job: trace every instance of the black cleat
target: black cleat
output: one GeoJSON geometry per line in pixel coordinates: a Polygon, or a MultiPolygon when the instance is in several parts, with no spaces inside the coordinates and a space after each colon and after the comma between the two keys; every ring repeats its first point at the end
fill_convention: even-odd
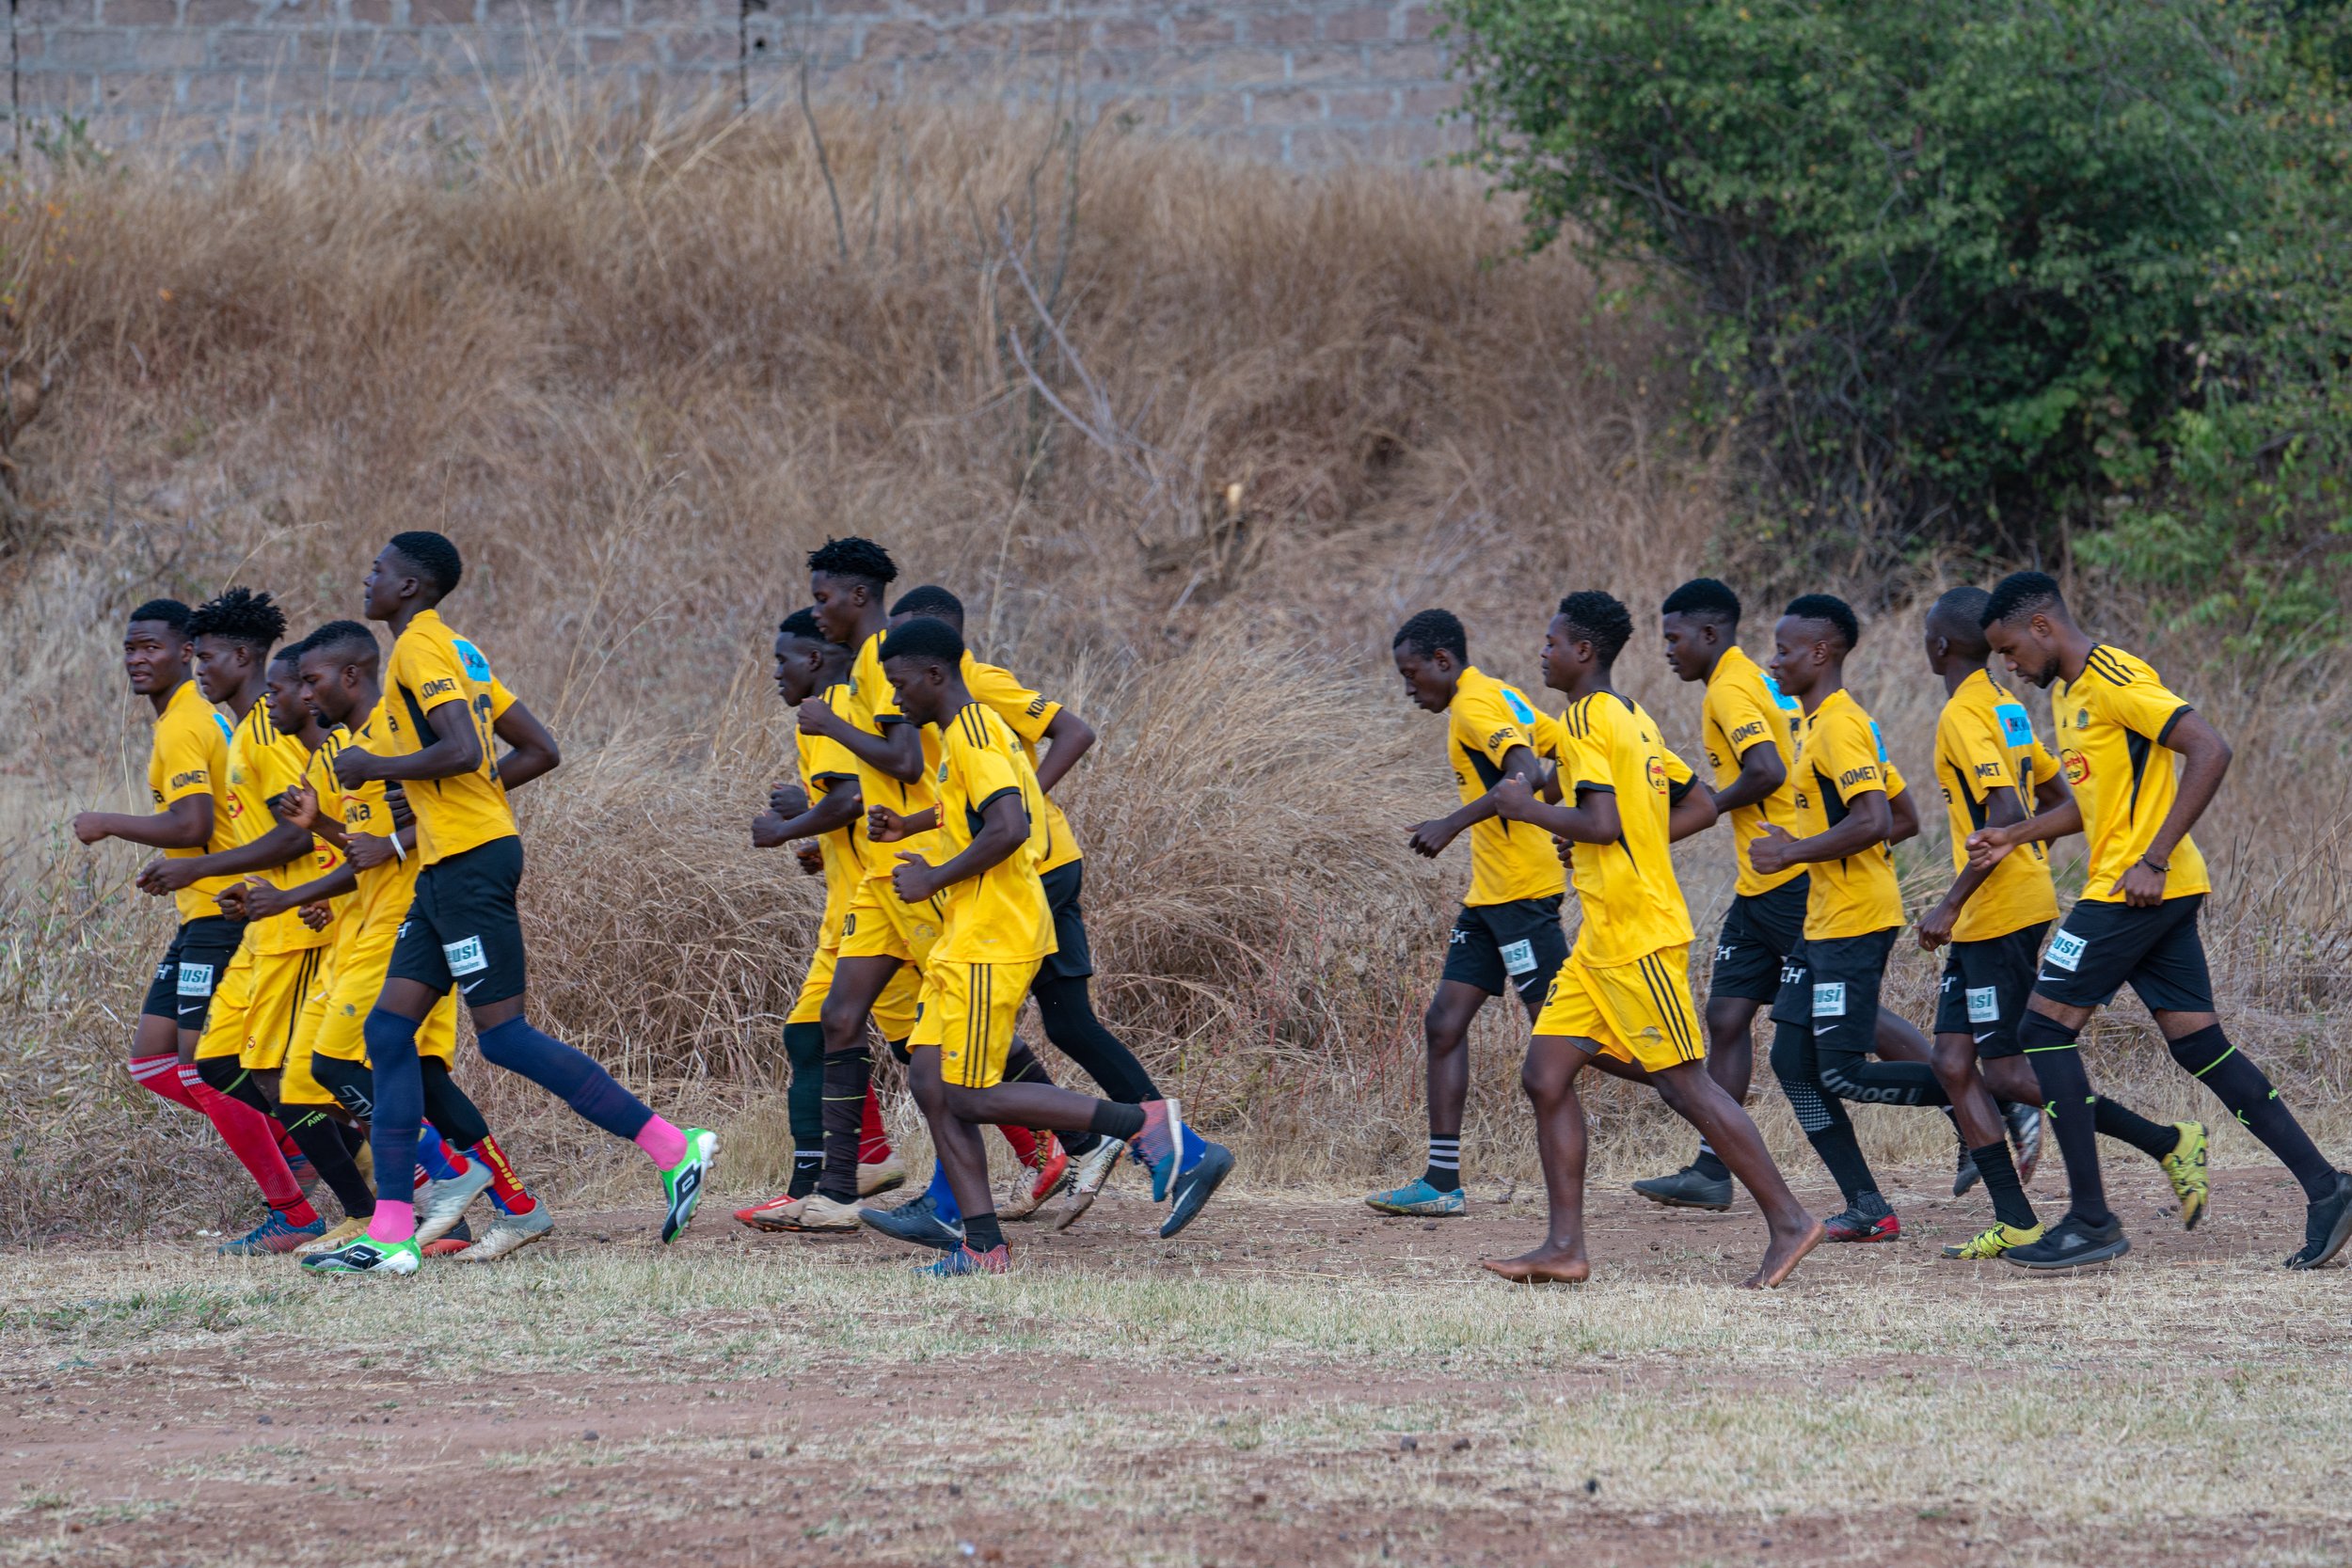
{"type": "Polygon", "coordinates": [[[2295,1271],[2321,1268],[2334,1259],[2352,1239],[2352,1175],[2337,1172],[2333,1192],[2327,1197],[2308,1205],[2305,1246],[2287,1259],[2284,1266],[2295,1271]]]}
{"type": "Polygon", "coordinates": [[[1975,1163],[1974,1157],[1963,1142],[1958,1152],[1958,1160],[1952,1188],[1952,1196],[1963,1196],[1980,1181],[1981,1175],[1975,1163]]]}
{"type": "Polygon", "coordinates": [[[865,1226],[899,1241],[947,1253],[959,1252],[964,1245],[966,1236],[961,1225],[951,1225],[940,1217],[930,1194],[926,1193],[895,1209],[885,1210],[861,1206],[857,1216],[865,1226]]]}
{"type": "Polygon", "coordinates": [[[2111,1217],[2104,1227],[2092,1227],[2071,1215],[2047,1231],[2040,1241],[2011,1248],[2002,1255],[2007,1260],[2024,1268],[2046,1271],[2059,1271],[2108,1261],[2123,1257],[2131,1247],[2119,1221],[2111,1217]]]}
{"type": "Polygon", "coordinates": [[[1692,1166],[1687,1166],[1672,1175],[1638,1180],[1631,1185],[1637,1194],[1661,1206],[1696,1209],[1712,1212],[1727,1211],[1732,1205],[1732,1182],[1729,1178],[1718,1180],[1708,1178],[1692,1166]]]}

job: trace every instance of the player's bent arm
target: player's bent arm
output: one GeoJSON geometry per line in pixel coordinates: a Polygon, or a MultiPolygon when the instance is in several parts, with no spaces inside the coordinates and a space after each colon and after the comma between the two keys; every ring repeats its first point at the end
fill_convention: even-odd
{"type": "Polygon", "coordinates": [[[1906,784],[1892,797],[1889,803],[1890,822],[1886,842],[1890,847],[1908,841],[1918,834],[1921,825],[1915,803],[1906,784]]]}
{"type": "Polygon", "coordinates": [[[346,863],[323,877],[295,888],[280,890],[263,883],[249,884],[244,899],[249,917],[258,918],[352,893],[358,889],[357,870],[346,863]]]}
{"type": "Polygon", "coordinates": [[[1036,770],[1041,791],[1049,794],[1095,743],[1097,736],[1093,728],[1076,713],[1065,707],[1057,712],[1041,734],[1048,746],[1038,760],[1036,770]]]}
{"type": "Polygon", "coordinates": [[[1751,860],[1759,871],[1771,872],[1795,863],[1816,863],[1843,859],[1886,840],[1893,827],[1893,811],[1883,789],[1860,792],[1847,800],[1848,816],[1824,832],[1803,839],[1781,838],[1776,841],[1769,832],[1751,847],[1751,860]],[[1762,855],[1778,863],[1768,867],[1757,856],[1762,855]]]}
{"type": "Polygon", "coordinates": [[[1740,755],[1740,774],[1714,798],[1719,816],[1767,800],[1786,783],[1787,769],[1776,745],[1766,739],[1753,744],[1740,755]]]}
{"type": "Polygon", "coordinates": [[[1971,834],[1966,843],[1972,864],[1981,862],[1988,866],[2020,844],[2052,841],[2084,832],[2079,800],[2070,794],[2060,803],[2008,827],[1989,827],[1971,834]]]}
{"type": "Polygon", "coordinates": [[[73,832],[81,842],[93,844],[110,837],[153,848],[168,849],[200,847],[210,841],[215,824],[215,801],[210,794],[188,795],[169,803],[162,812],[151,815],[85,812],[74,817],[73,832]]]}
{"type": "Polygon", "coordinates": [[[334,765],[338,781],[347,787],[372,781],[424,782],[458,776],[473,771],[482,762],[482,741],[474,724],[471,707],[461,698],[443,703],[426,713],[425,723],[436,738],[417,752],[398,756],[373,752],[353,744],[337,752],[334,765]]]}
{"type": "Polygon", "coordinates": [[[2151,841],[2143,861],[2159,869],[2169,863],[2172,852],[2213,800],[2230,767],[2233,752],[2226,740],[2193,708],[2180,713],[2160,743],[2181,754],[2183,761],[2175,800],[2151,841]]]}
{"type": "Polygon", "coordinates": [[[775,847],[795,840],[814,837],[852,825],[862,813],[862,796],[854,784],[837,784],[804,811],[787,817],[771,811],[755,821],[753,836],[754,847],[775,847]]]}
{"type": "Polygon", "coordinates": [[[1532,750],[1522,745],[1515,745],[1506,751],[1502,766],[1502,777],[1497,785],[1435,823],[1438,831],[1447,843],[1476,823],[1498,816],[1495,789],[1502,787],[1503,783],[1516,779],[1532,784],[1542,776],[1541,766],[1532,750]]]}
{"type": "Polygon", "coordinates": [[[872,842],[882,844],[897,842],[935,830],[941,824],[937,805],[912,814],[900,815],[881,804],[868,809],[868,835],[872,842]]]}
{"type": "Polygon", "coordinates": [[[982,809],[982,825],[963,850],[931,871],[929,879],[931,893],[984,874],[1026,844],[1029,830],[1026,811],[1018,792],[1008,788],[990,800],[982,809]]]}
{"type": "Polygon", "coordinates": [[[1536,799],[1523,782],[1507,780],[1491,792],[1498,797],[1498,812],[1510,820],[1524,822],[1561,840],[1599,844],[1614,843],[1621,835],[1622,826],[1613,791],[1580,787],[1575,807],[1554,805],[1536,799]]]}
{"type": "Polygon", "coordinates": [[[137,881],[142,890],[157,894],[180,891],[204,879],[265,871],[279,867],[310,852],[313,840],[310,832],[282,821],[250,843],[204,855],[156,860],[141,872],[137,881]]]}
{"type": "Polygon", "coordinates": [[[494,721],[493,733],[510,748],[498,762],[498,777],[508,793],[554,769],[561,765],[560,749],[551,733],[519,702],[514,702],[494,721]]]}
{"type": "Polygon", "coordinates": [[[917,782],[923,771],[923,754],[918,725],[900,720],[884,723],[882,734],[877,735],[852,724],[843,724],[832,732],[834,737],[860,761],[902,783],[917,782]]]}
{"type": "MultiPolygon", "coordinates": [[[[1960,911],[1994,871],[1995,863],[1979,863],[1971,859],[1937,905],[1919,920],[1917,928],[1921,946],[1931,950],[1948,941],[1960,911]]],[[[1989,790],[1985,798],[1988,828],[2003,828],[2025,820],[2026,814],[2015,789],[2004,784],[1989,790]]]]}
{"type": "Polygon", "coordinates": [[[1721,816],[1721,800],[1705,783],[1694,778],[1671,806],[1668,824],[1670,842],[1676,842],[1711,828],[1721,816]]]}

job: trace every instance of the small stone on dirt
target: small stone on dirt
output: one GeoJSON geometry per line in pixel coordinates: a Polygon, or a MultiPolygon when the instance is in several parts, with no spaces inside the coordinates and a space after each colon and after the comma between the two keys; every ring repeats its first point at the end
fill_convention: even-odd
{"type": "Polygon", "coordinates": [[[588,1442],[595,1442],[599,1440],[599,1433],[595,1430],[587,1430],[582,1434],[582,1440],[588,1442]]]}
{"type": "Polygon", "coordinates": [[[1399,1438],[1399,1449],[1404,1451],[1417,1451],[1419,1447],[1418,1437],[1408,1434],[1399,1438]]]}

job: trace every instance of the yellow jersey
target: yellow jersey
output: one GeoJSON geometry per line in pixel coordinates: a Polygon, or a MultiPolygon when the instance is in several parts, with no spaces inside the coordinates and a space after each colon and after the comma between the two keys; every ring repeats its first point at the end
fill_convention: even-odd
{"type": "MultiPolygon", "coordinates": [[[[269,718],[266,701],[257,700],[232,733],[228,752],[230,809],[239,846],[254,843],[278,824],[267,801],[303,780],[311,754],[297,737],[280,732],[269,718]]],[[[326,944],[326,934],[312,931],[301,922],[298,911],[291,910],[251,924],[246,936],[257,956],[278,955],[326,944]]],[[[283,891],[303,884],[334,863],[333,852],[314,838],[311,850],[282,865],[261,873],[266,881],[283,891]]]]}
{"type": "Polygon", "coordinates": [[[469,772],[437,780],[405,782],[404,788],[416,823],[419,853],[426,865],[517,832],[516,820],[497,772],[497,745],[493,725],[514,700],[494,675],[486,657],[471,642],[456,635],[433,609],[421,611],[394,641],[385,688],[385,723],[379,740],[389,755],[412,754],[431,742],[428,715],[453,702],[464,702],[480,740],[481,757],[469,772]]]}
{"type": "MultiPolygon", "coordinates": [[[[148,769],[151,800],[158,815],[179,800],[205,794],[213,797],[214,819],[211,835],[204,846],[163,850],[167,859],[191,858],[233,847],[242,842],[228,794],[228,752],[232,727],[204,698],[193,678],[176,687],[154,721],[148,769]]],[[[241,879],[231,876],[205,878],[176,893],[173,900],[181,922],[220,915],[216,895],[241,879]]]]}
{"type": "MultiPolygon", "coordinates": [[[[2165,688],[2150,665],[2129,653],[2103,644],[2093,647],[2080,678],[2053,683],[2052,699],[2062,767],[2081,806],[2090,860],[2082,899],[2098,902],[2122,902],[2116,883],[2146,852],[2178,794],[2176,754],[2163,744],[2176,722],[2192,705],[2165,688]]],[[[2211,885],[2203,856],[2185,834],[2173,848],[2163,895],[2168,899],[2208,892],[2211,885]]]]}
{"type": "MultiPolygon", "coordinates": [[[[1534,755],[1549,754],[1545,722],[1519,690],[1471,667],[1464,669],[1448,712],[1448,752],[1462,804],[1479,800],[1502,776],[1502,763],[1513,747],[1525,747],[1534,755]]],[[[1472,907],[1550,897],[1564,893],[1566,880],[1550,836],[1530,826],[1492,816],[1470,825],[1471,883],[1464,902],[1472,907]]]]}
{"type": "Polygon", "coordinates": [[[1688,944],[1693,930],[1671,860],[1669,818],[1674,800],[1689,789],[1692,771],[1661,741],[1657,724],[1636,702],[1612,690],[1581,698],[1560,719],[1567,745],[1561,779],[1564,800],[1584,791],[1614,794],[1621,833],[1613,844],[1574,843],[1570,851],[1573,879],[1583,916],[1575,949],[1587,965],[1602,968],[1629,964],[1665,947],[1688,944]]]}
{"type": "MultiPolygon", "coordinates": [[[[967,650],[960,672],[973,698],[997,716],[1013,731],[1033,770],[1037,762],[1037,745],[1063,706],[1020,683],[1007,670],[977,661],[967,650]]],[[[1040,867],[1041,875],[1081,859],[1083,853],[1063,813],[1049,793],[1042,799],[1048,847],[1040,867]]]]}
{"type": "MultiPolygon", "coordinates": [[[[313,756],[313,779],[322,807],[339,819],[346,834],[366,834],[393,839],[397,831],[389,802],[392,790],[407,790],[408,785],[373,780],[350,789],[337,784],[326,747],[313,756]]],[[[412,849],[379,865],[354,871],[358,887],[342,917],[358,927],[373,927],[388,920],[395,923],[405,918],[422,860],[420,850],[412,849]]],[[[394,717],[389,690],[344,743],[373,752],[382,752],[382,739],[394,717]]]]}
{"type": "Polygon", "coordinates": [[[1026,843],[987,871],[942,889],[945,921],[932,957],[950,962],[1000,963],[1040,959],[1058,947],[1039,868],[1046,848],[1041,790],[1011,728],[977,702],[961,708],[942,727],[941,757],[933,775],[942,824],[938,846],[943,861],[964,852],[982,826],[985,808],[1007,794],[1016,796],[1026,813],[1026,843]]]}
{"type": "MultiPolygon", "coordinates": [[[[827,895],[818,944],[820,949],[837,944],[842,919],[857,886],[866,876],[866,852],[882,847],[866,845],[860,819],[818,836],[827,895]]],[[[813,805],[836,787],[856,785],[859,775],[856,758],[837,740],[803,729],[796,736],[797,776],[813,805]]],[[[834,714],[855,723],[853,697],[848,681],[839,682],[818,695],[834,714]]]]}
{"type": "MultiPolygon", "coordinates": [[[[1850,802],[1860,795],[1880,791],[1891,800],[1902,786],[1887,761],[1879,727],[1842,687],[1802,720],[1795,733],[1795,800],[1799,819],[1790,834],[1801,839],[1819,835],[1845,818],[1850,802]]],[[[1882,840],[1840,860],[1809,863],[1810,883],[1804,934],[1807,940],[1829,940],[1863,935],[1903,926],[1903,910],[1889,847],[1882,840]]]]}
{"type": "Polygon", "coordinates": [[[1799,703],[1782,693],[1772,676],[1737,645],[1724,650],[1708,678],[1703,703],[1702,738],[1718,791],[1729,786],[1740,775],[1742,755],[1758,743],[1769,742],[1776,748],[1786,774],[1780,787],[1761,800],[1733,809],[1730,815],[1737,869],[1736,895],[1752,895],[1771,891],[1806,873],[1801,864],[1768,877],[1753,869],[1749,851],[1767,822],[1794,832],[1795,808],[1794,729],[1803,715],[1799,703]]]}
{"type": "MultiPolygon", "coordinates": [[[[911,722],[898,707],[892,686],[884,673],[880,650],[887,632],[876,632],[859,648],[850,670],[849,716],[859,728],[877,736],[886,733],[887,726],[911,722]]],[[[865,806],[884,805],[903,816],[916,815],[936,803],[931,782],[941,760],[940,737],[934,726],[924,726],[919,730],[924,769],[914,783],[898,780],[854,757],[865,806]]],[[[930,859],[936,834],[924,832],[889,845],[873,845],[861,823],[855,830],[867,878],[888,882],[899,852],[914,851],[930,859]]]]}
{"type": "MultiPolygon", "coordinates": [[[[1983,670],[1973,671],[1948,699],[1936,724],[1935,767],[1947,808],[1954,872],[1967,868],[1967,835],[1988,825],[1988,796],[2003,787],[2016,790],[2026,814],[2035,813],[2035,789],[2057,775],[2059,766],[2039,741],[2024,706],[1983,670]]],[[[1961,910],[1951,933],[1954,941],[1983,941],[2006,935],[2057,916],[2056,894],[2043,845],[2021,845],[1999,862],[1961,910]]]]}

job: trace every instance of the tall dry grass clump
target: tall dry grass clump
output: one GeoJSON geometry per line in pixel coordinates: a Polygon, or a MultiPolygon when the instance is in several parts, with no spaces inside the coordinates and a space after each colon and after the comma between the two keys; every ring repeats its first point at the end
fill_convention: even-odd
{"type": "MultiPolygon", "coordinates": [[[[300,626],[352,611],[364,562],[390,531],[429,526],[459,540],[469,568],[449,613],[565,741],[565,768],[523,794],[534,998],[553,1026],[673,1103],[738,1126],[741,1180],[775,1168],[780,1030],[818,915],[818,889],[744,832],[790,744],[764,672],[768,627],[806,594],[802,554],[831,533],[866,532],[967,601],[976,645],[1089,715],[1104,742],[1065,786],[1088,862],[1101,1010],[1207,1120],[1245,1143],[1259,1179],[1357,1180],[1405,1160],[1420,1140],[1420,1016],[1466,867],[1410,858],[1403,829],[1451,801],[1437,727],[1397,697],[1385,644],[1405,613],[1441,602],[1466,616],[1487,667],[1528,680],[1549,602],[1571,586],[1610,586],[1642,612],[1685,575],[1728,562],[1770,604],[1769,568],[1718,535],[1713,471],[1672,433],[1681,401],[1662,333],[1561,257],[1512,261],[1512,219],[1451,174],[1357,168],[1304,177],[1167,143],[987,114],[825,112],[823,166],[799,122],[613,109],[548,90],[456,136],[388,124],[343,144],[271,147],[234,170],[56,170],[21,187],[4,234],[14,369],[44,388],[40,416],[13,443],[22,499],[0,546],[0,688],[20,720],[0,736],[0,979],[9,1005],[0,1228],[192,1223],[242,1201],[242,1182],[190,1119],[134,1098],[118,1064],[166,913],[126,889],[137,856],[72,847],[61,827],[76,805],[136,798],[148,714],[123,690],[113,644],[131,603],[251,581],[287,598],[300,626]]],[[[2226,870],[2215,927],[2229,983],[2296,1091],[2333,1108],[2346,1085],[2320,1046],[2344,959],[2341,666],[2318,660],[2249,706],[2240,671],[2201,667],[2242,770],[2207,841],[2226,870]]],[[[1532,1168],[1513,1083],[1521,1024],[1494,1008],[1481,1026],[1470,1137],[1481,1177],[1532,1168]]],[[[1903,628],[1873,626],[1856,677],[1923,788],[1933,705],[1903,628]]],[[[533,1094],[482,1085],[530,1171],[560,1185],[611,1156],[533,1094]]],[[[1644,1163],[1679,1140],[1639,1096],[1596,1096],[1604,1161],[1644,1163]]],[[[1696,709],[1641,641],[1623,680],[1685,743],[1696,709]]],[[[1680,861],[1703,927],[1728,896],[1726,844],[1705,838],[1680,861]]],[[[1877,1117],[1872,1132],[1898,1153],[1939,1148],[1922,1118],[1877,1117]]],[[[2188,1097],[2136,1051],[2112,1070],[2167,1105],[2188,1097]]],[[[1895,993],[1923,1017],[1931,971],[1911,957],[1895,993]]],[[[1942,885],[1930,846],[1904,858],[1915,893],[1942,885]]]]}

